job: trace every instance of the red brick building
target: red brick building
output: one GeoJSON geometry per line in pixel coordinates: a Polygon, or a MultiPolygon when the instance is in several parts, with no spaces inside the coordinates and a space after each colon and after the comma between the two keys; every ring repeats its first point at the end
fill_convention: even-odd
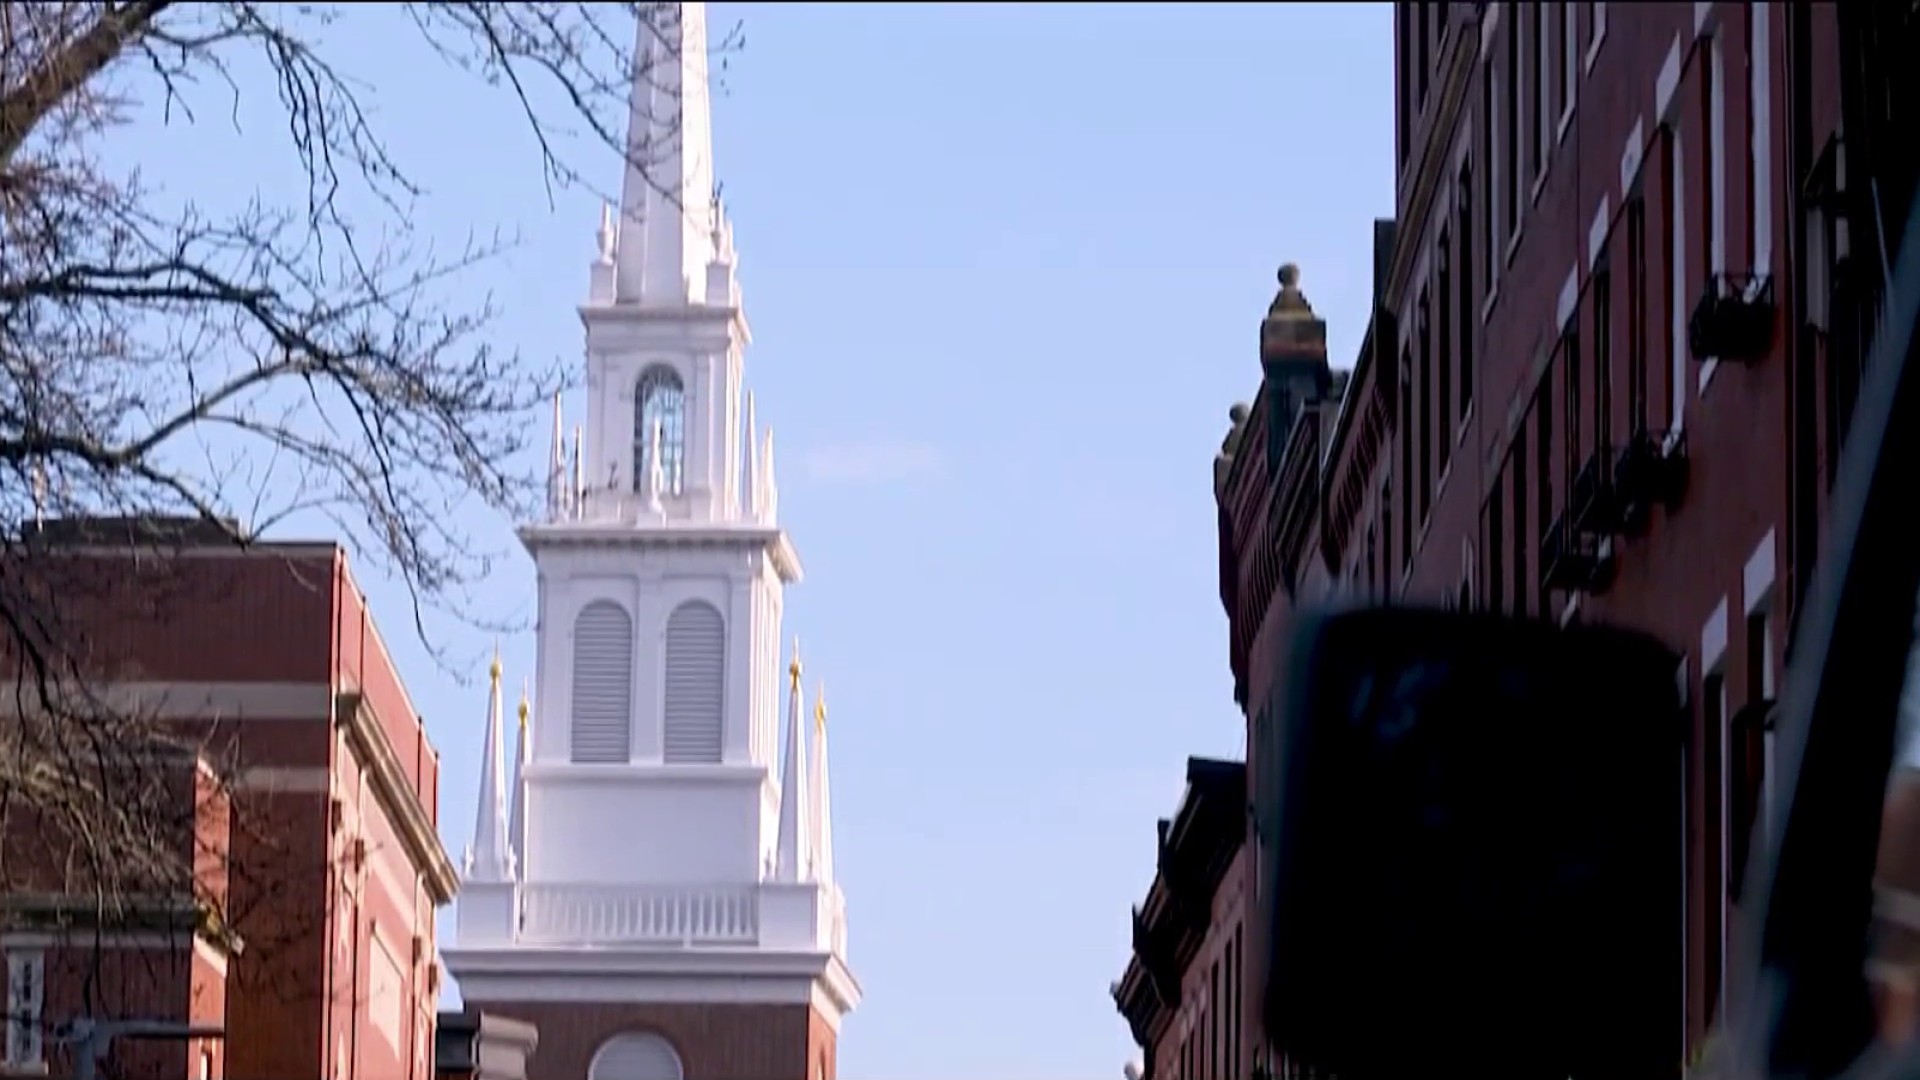
{"type": "MultiPolygon", "coordinates": [[[[123,522],[47,523],[33,552],[7,567],[14,597],[57,597],[57,645],[90,695],[119,716],[174,734],[197,795],[182,790],[179,813],[154,812],[154,835],[192,850],[193,876],[117,910],[94,912],[93,876],[51,858],[74,848],[61,839],[24,842],[19,817],[8,818],[0,936],[16,1006],[7,1044],[9,1068],[64,1067],[66,1052],[54,1034],[77,1018],[188,1020],[225,1026],[225,1038],[116,1043],[107,1061],[121,1076],[427,1080],[430,1074],[438,985],[433,915],[453,893],[456,879],[435,827],[438,763],[337,544],[271,543],[242,549],[187,527],[158,539],[123,522]]],[[[19,679],[4,705],[18,718],[35,694],[19,679]]]]}
{"type": "MultiPolygon", "coordinates": [[[[1280,299],[1262,329],[1263,382],[1251,406],[1240,407],[1216,465],[1222,585],[1236,695],[1249,717],[1249,790],[1255,792],[1277,659],[1294,611],[1339,592],[1382,602],[1459,603],[1561,622],[1592,618],[1651,630],[1679,650],[1695,724],[1674,765],[1686,775],[1685,828],[1673,851],[1687,866],[1688,894],[1674,905],[1686,928],[1684,1000],[1674,1001],[1675,1064],[1698,1060],[1715,1017],[1750,826],[1770,811],[1771,712],[1795,606],[1806,586],[1877,298],[1881,267],[1847,255],[1872,249],[1873,208],[1863,201],[1867,139],[1841,153],[1843,27],[1834,5],[1690,3],[1455,4],[1396,5],[1396,221],[1375,224],[1375,306],[1351,373],[1325,373],[1292,344],[1311,322],[1280,299]]],[[[1259,875],[1246,874],[1247,972],[1257,983],[1259,875]]],[[[1257,985],[1241,987],[1250,1032],[1261,1007],[1257,985]]],[[[1904,206],[1914,177],[1879,181],[1904,206]]],[[[1250,840],[1258,848],[1261,807],[1252,806],[1250,840]]],[[[1902,162],[1883,150],[1874,177],[1902,162]]]]}
{"type": "Polygon", "coordinates": [[[1241,763],[1192,758],[1188,760],[1186,793],[1172,818],[1158,821],[1156,873],[1143,903],[1133,909],[1133,955],[1111,993],[1146,1056],[1145,1077],[1243,1077],[1252,1059],[1252,1039],[1243,1002],[1246,948],[1241,916],[1248,849],[1245,844],[1246,770],[1241,763]]]}
{"type": "MultiPolygon", "coordinates": [[[[1836,50],[1818,41],[1832,7],[1714,3],[1398,5],[1396,34],[1400,237],[1382,299],[1396,329],[1391,353],[1397,401],[1379,403],[1393,418],[1393,494],[1356,518],[1382,537],[1369,587],[1378,598],[1458,596],[1480,606],[1562,622],[1588,617],[1650,630],[1681,651],[1695,726],[1676,763],[1687,778],[1686,828],[1674,851],[1687,865],[1685,1000],[1675,1004],[1676,1056],[1697,1056],[1724,985],[1746,835],[1769,807],[1770,714],[1793,608],[1812,565],[1824,492],[1844,404],[1794,390],[1818,362],[1792,302],[1803,277],[1824,278],[1827,268],[1791,262],[1798,191],[1813,173],[1804,131],[1837,120],[1836,50]]],[[[1351,568],[1368,556],[1347,548],[1331,554],[1351,568]]]]}

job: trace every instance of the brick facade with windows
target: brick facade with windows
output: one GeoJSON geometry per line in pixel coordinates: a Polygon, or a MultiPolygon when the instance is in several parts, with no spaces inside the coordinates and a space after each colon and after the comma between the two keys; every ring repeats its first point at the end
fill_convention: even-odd
{"type": "Polygon", "coordinates": [[[1413,482],[1400,485],[1397,578],[1374,594],[1428,600],[1460,590],[1462,551],[1475,550],[1472,604],[1555,621],[1595,619],[1653,631],[1684,655],[1694,729],[1676,764],[1687,776],[1686,835],[1675,844],[1689,871],[1683,1054],[1691,1054],[1714,1020],[1750,825],[1767,811],[1770,708],[1817,530],[1795,517],[1795,497],[1817,500],[1823,464],[1796,461],[1791,311],[1789,115],[1822,108],[1838,88],[1811,83],[1789,98],[1789,6],[1695,3],[1527,5],[1455,3],[1427,42],[1403,4],[1396,47],[1403,154],[1397,191],[1402,238],[1384,300],[1400,325],[1400,373],[1414,384],[1393,425],[1413,482]],[[1451,321],[1425,316],[1431,303],[1458,312],[1451,321]],[[1412,71],[1426,54],[1435,70],[1412,71]]]}
{"type": "MultiPolygon", "coordinates": [[[[1694,724],[1674,763],[1687,777],[1686,827],[1673,849],[1687,867],[1684,999],[1673,1002],[1676,1066],[1698,1055],[1714,1020],[1751,824],[1770,813],[1771,714],[1793,614],[1817,555],[1821,515],[1845,431],[1873,300],[1858,296],[1863,184],[1846,186],[1839,97],[1842,37],[1831,4],[1396,4],[1396,220],[1376,224],[1375,306],[1353,370],[1327,376],[1318,394],[1292,393],[1264,350],[1260,395],[1236,415],[1215,467],[1222,577],[1236,695],[1249,719],[1249,789],[1257,793],[1266,717],[1293,611],[1333,596],[1476,607],[1565,623],[1586,618],[1648,629],[1680,651],[1694,724]]],[[[1252,808],[1244,912],[1258,911],[1261,806],[1252,808]]],[[[1243,986],[1247,1031],[1257,1031],[1258,987],[1243,986]]],[[[1252,919],[1246,955],[1261,956],[1252,919]]]]}
{"type": "Polygon", "coordinates": [[[179,819],[202,857],[193,891],[154,900],[173,921],[161,926],[141,910],[107,917],[103,935],[40,915],[51,907],[67,914],[88,906],[88,885],[25,845],[17,826],[6,832],[8,879],[0,941],[10,960],[38,956],[46,974],[38,1009],[43,1056],[58,1073],[64,1053],[47,1035],[78,1016],[223,1022],[226,1038],[115,1044],[109,1060],[119,1076],[426,1080],[430,1075],[438,987],[433,918],[456,884],[434,822],[439,765],[348,569],[345,552],[333,544],[270,543],[239,549],[215,537],[134,535],[124,522],[47,523],[39,552],[7,568],[9,586],[32,582],[59,598],[58,642],[101,696],[192,740],[201,790],[179,819]]]}

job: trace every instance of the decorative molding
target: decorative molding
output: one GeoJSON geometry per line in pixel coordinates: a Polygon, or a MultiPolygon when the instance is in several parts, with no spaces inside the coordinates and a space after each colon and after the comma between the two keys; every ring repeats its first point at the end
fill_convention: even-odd
{"type": "Polygon", "coordinates": [[[357,756],[367,768],[377,798],[388,813],[437,906],[450,902],[459,889],[459,878],[433,824],[407,778],[406,773],[377,716],[362,694],[348,689],[336,696],[336,722],[344,729],[357,756]]]}

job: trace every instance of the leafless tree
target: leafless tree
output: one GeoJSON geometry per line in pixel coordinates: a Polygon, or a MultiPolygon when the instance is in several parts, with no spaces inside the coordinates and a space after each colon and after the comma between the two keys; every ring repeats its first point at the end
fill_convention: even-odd
{"type": "MultiPolygon", "coordinates": [[[[558,371],[503,351],[485,337],[494,306],[461,290],[462,273],[501,249],[484,242],[441,256],[406,220],[423,193],[386,143],[367,103],[381,89],[344,74],[359,22],[365,35],[405,26],[426,44],[423,53],[472,78],[475,94],[499,93],[531,131],[549,190],[618,172],[617,161],[575,160],[564,147],[606,148],[649,177],[670,146],[626,144],[634,81],[678,45],[679,6],[671,3],[418,2],[395,5],[101,0],[7,0],[0,8],[0,653],[16,674],[10,718],[0,721],[0,831],[30,816],[37,834],[62,838],[56,861],[105,906],[193,879],[196,856],[175,844],[178,772],[147,768],[158,746],[205,756],[197,740],[89,692],[110,657],[76,654],[60,613],[73,581],[50,581],[40,521],[50,518],[186,519],[244,546],[294,512],[324,512],[356,553],[404,581],[420,607],[458,599],[488,562],[453,523],[452,506],[473,498],[517,518],[533,504],[533,455],[522,455],[529,410],[555,390],[558,371]],[[150,187],[136,171],[102,164],[141,108],[173,124],[226,116],[251,97],[276,102],[285,123],[272,133],[307,181],[282,204],[259,200],[220,213],[150,187]],[[368,201],[392,211],[386,221],[355,221],[345,207],[368,201]]],[[[475,145],[477,167],[500,168],[492,145],[475,145]]]]}

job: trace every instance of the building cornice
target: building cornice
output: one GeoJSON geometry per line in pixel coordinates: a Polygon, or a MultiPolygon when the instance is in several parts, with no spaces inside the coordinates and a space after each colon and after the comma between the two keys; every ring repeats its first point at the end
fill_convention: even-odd
{"type": "Polygon", "coordinates": [[[336,695],[336,723],[346,730],[350,743],[366,767],[382,807],[388,812],[437,907],[450,903],[458,889],[459,878],[433,824],[413,788],[371,705],[359,691],[345,690],[336,695]]]}
{"type": "Polygon", "coordinates": [[[647,528],[618,521],[536,523],[521,526],[516,533],[530,553],[542,548],[570,548],[578,550],[619,550],[637,547],[678,549],[763,547],[786,584],[801,582],[804,570],[786,530],[776,527],[716,524],[647,528]]]}

